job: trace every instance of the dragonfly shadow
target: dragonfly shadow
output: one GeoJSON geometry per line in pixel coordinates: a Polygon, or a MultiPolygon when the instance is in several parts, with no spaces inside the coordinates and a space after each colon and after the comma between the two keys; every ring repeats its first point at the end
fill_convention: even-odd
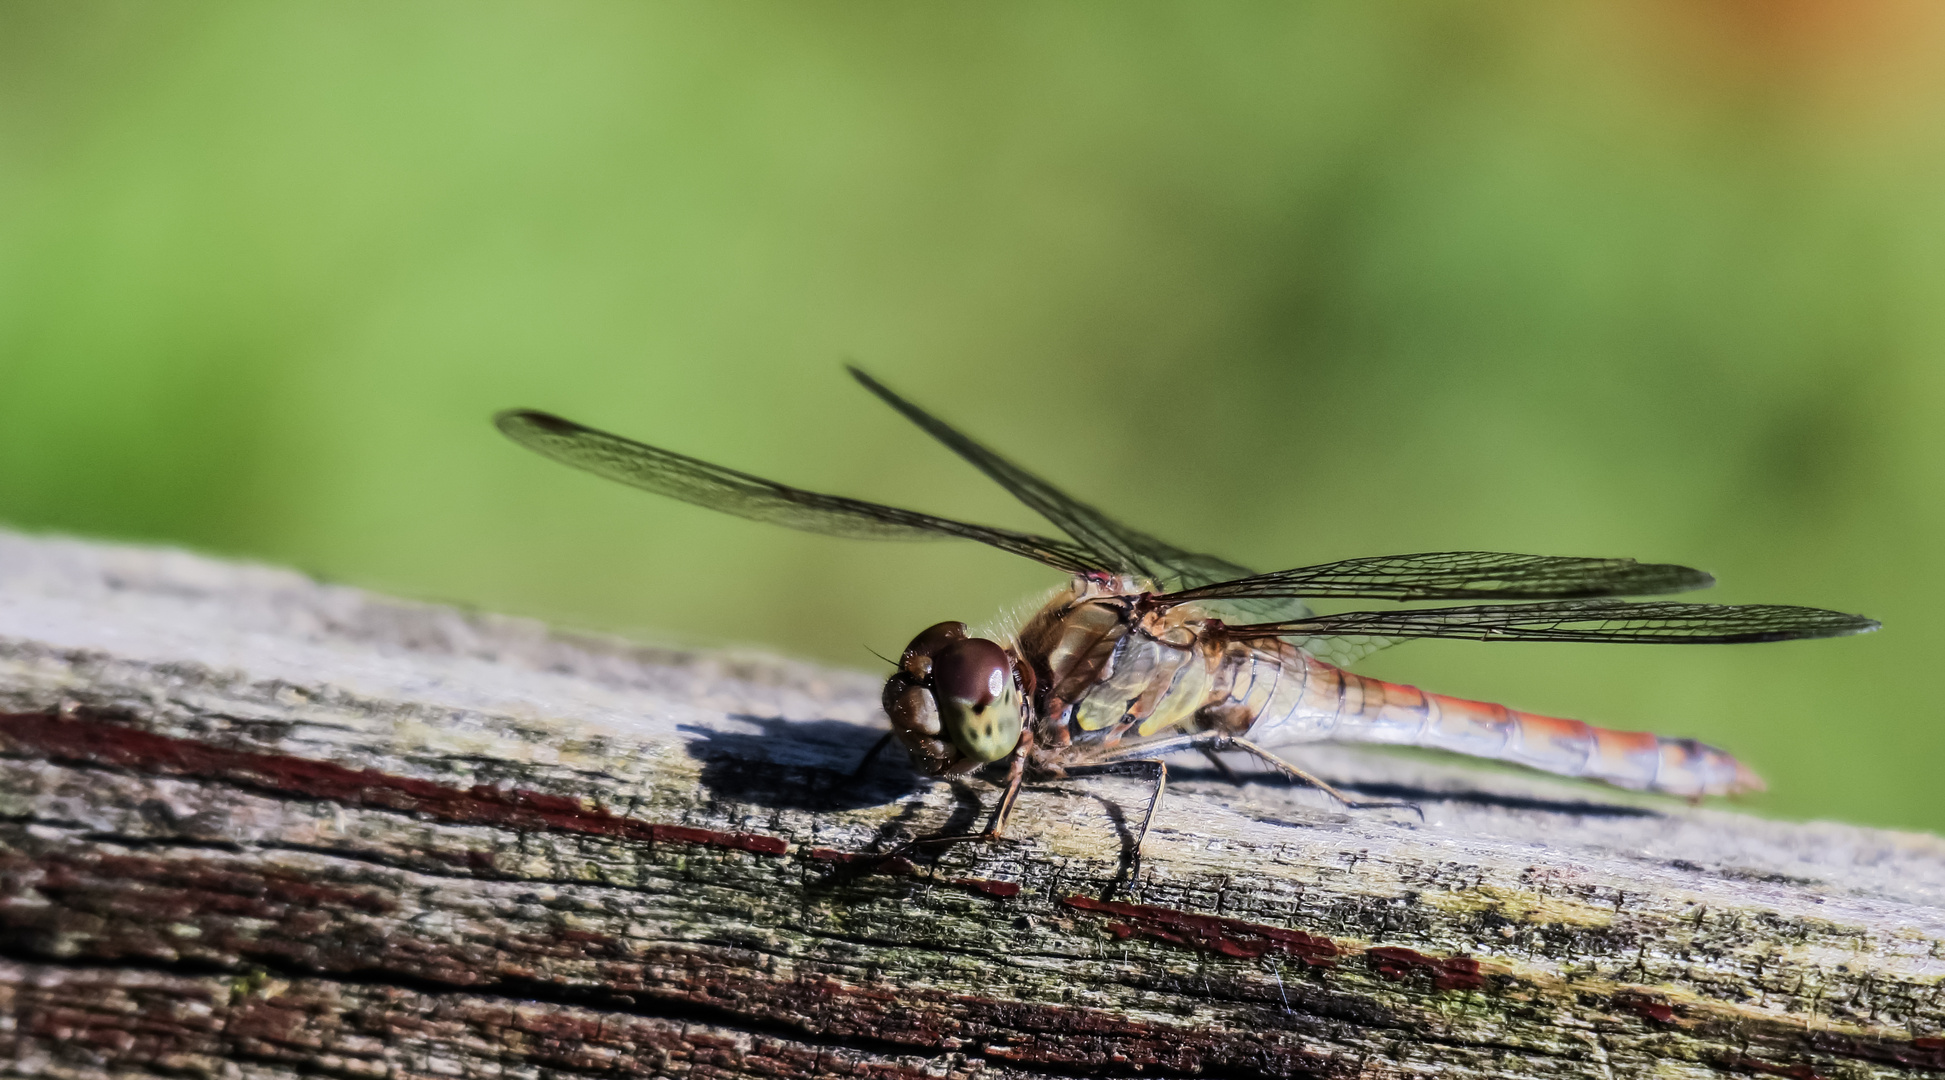
{"type": "Polygon", "coordinates": [[[1104,886],[1098,898],[1104,902],[1112,901],[1119,892],[1133,893],[1140,874],[1141,864],[1140,839],[1129,822],[1126,810],[1121,804],[1107,797],[1090,793],[1092,798],[1100,803],[1116,832],[1120,847],[1116,876],[1104,886]]]}
{"type": "MultiPolygon", "coordinates": [[[[905,858],[916,864],[924,865],[935,864],[960,844],[956,843],[927,843],[927,837],[965,837],[979,832],[990,822],[994,807],[967,781],[955,778],[947,781],[953,800],[953,810],[944,823],[928,834],[908,836],[917,846],[902,850],[905,858]]],[[[909,826],[912,815],[901,815],[900,820],[890,823],[894,828],[881,831],[875,843],[883,843],[902,832],[909,826]]]]}
{"type": "Polygon", "coordinates": [[[866,758],[882,734],[852,723],[834,720],[804,720],[736,714],[730,718],[758,727],[756,732],[735,732],[682,724],[679,730],[694,737],[686,748],[702,765],[699,783],[716,797],[773,808],[818,811],[851,810],[893,802],[931,783],[908,766],[899,748],[891,746],[867,763],[866,758]]]}
{"type": "Polygon", "coordinates": [[[1652,808],[1579,799],[1571,800],[1488,792],[1475,792],[1426,789],[1404,784],[1368,782],[1339,785],[1348,790],[1380,798],[1401,800],[1421,804],[1437,802],[1455,803],[1583,817],[1606,818],[1657,818],[1666,816],[1663,812],[1652,808]]]}
{"type": "MultiPolygon", "coordinates": [[[[1667,816],[1655,808],[1583,799],[1554,799],[1537,796],[1485,791],[1438,789],[1403,783],[1378,781],[1333,781],[1335,786],[1345,791],[1378,799],[1400,801],[1422,805],[1437,803],[1458,804],[1594,818],[1657,818],[1667,816]]],[[[1308,788],[1300,781],[1270,773],[1254,773],[1228,778],[1213,769],[1178,767],[1171,768],[1171,774],[1184,780],[1229,781],[1238,785],[1260,784],[1274,787],[1308,788]]]]}

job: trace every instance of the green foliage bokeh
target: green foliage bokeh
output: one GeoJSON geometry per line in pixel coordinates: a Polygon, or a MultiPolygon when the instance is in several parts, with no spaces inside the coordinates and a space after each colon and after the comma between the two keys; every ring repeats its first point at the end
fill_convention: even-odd
{"type": "Polygon", "coordinates": [[[164,541],[295,565],[342,581],[670,641],[750,644],[862,667],[938,618],[979,620],[1056,582],[1043,569],[967,545],[869,545],[777,531],[626,491],[522,453],[486,425],[497,408],[532,405],[787,482],[1025,528],[1039,523],[842,377],[850,360],[1138,527],[1266,569],[1363,554],[1474,548],[1680,560],[1718,573],[1717,600],[1807,603],[1873,614],[1888,628],[1869,638],[1734,649],[1413,643],[1366,664],[1385,677],[1617,726],[1699,736],[1743,753],[1772,783],[1763,811],[1945,829],[1945,725],[1925,657],[1943,645],[1945,233],[1938,19],[1921,5],[1775,4],[278,4],[21,3],[0,10],[0,521],[30,529],[164,541]]]}

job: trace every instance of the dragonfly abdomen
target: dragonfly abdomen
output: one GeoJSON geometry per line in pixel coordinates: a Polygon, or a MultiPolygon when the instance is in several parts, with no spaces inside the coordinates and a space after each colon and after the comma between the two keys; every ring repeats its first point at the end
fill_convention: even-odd
{"type": "Polygon", "coordinates": [[[1409,745],[1507,761],[1561,775],[1598,780],[1626,788],[1684,796],[1723,795],[1763,789],[1763,781],[1731,755],[1694,740],[1601,728],[1573,720],[1524,712],[1496,704],[1462,699],[1355,675],[1311,659],[1311,686],[1336,683],[1335,702],[1318,700],[1321,694],[1306,694],[1307,704],[1315,713],[1334,712],[1333,718],[1315,725],[1334,741],[1409,745]]]}
{"type": "Polygon", "coordinates": [[[1086,754],[1131,754],[1140,743],[1207,732],[1218,745],[1224,736],[1241,736],[1262,747],[1329,741],[1415,746],[1510,762],[1552,773],[1687,797],[1762,790],[1762,781],[1729,754],[1693,740],[1614,730],[1440,694],[1352,674],[1277,639],[1184,635],[1166,622],[1138,626],[1118,606],[1086,604],[1057,611],[1043,632],[1023,635],[1027,640],[1057,642],[1043,653],[1061,708],[1042,742],[1074,764],[1086,754]]]}

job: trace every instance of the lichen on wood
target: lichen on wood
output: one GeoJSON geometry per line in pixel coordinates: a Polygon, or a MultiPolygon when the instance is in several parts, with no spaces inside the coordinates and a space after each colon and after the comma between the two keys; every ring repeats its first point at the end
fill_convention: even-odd
{"type": "Polygon", "coordinates": [[[1257,773],[1238,784],[1185,762],[1138,864],[1130,829],[1147,791],[1131,778],[1029,785],[1006,843],[885,859],[905,839],[980,822],[993,790],[978,781],[927,782],[889,759],[854,781],[850,772],[881,731],[873,677],[759,657],[693,653],[555,633],[529,622],[388,600],[288,573],[164,551],[0,535],[0,1055],[13,1075],[42,1077],[1101,1076],[1921,1076],[1945,1073],[1945,841],[1834,825],[1786,824],[1456,764],[1319,748],[1304,763],[1356,791],[1415,800],[1425,812],[1346,812],[1313,793],[1257,773]]]}

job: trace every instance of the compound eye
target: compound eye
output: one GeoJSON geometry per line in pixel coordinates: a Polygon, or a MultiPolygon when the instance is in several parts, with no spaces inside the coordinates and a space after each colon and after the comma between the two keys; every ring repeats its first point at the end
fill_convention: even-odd
{"type": "Polygon", "coordinates": [[[967,627],[963,622],[945,621],[934,625],[920,632],[908,645],[902,655],[899,667],[913,677],[921,679],[931,673],[934,656],[951,643],[967,640],[967,627]]]}
{"type": "Polygon", "coordinates": [[[1009,755],[1019,743],[1023,725],[1018,691],[1015,686],[1011,661],[1004,649],[992,641],[970,638],[948,643],[932,657],[930,686],[945,734],[966,757],[979,762],[996,761],[1009,755]]]}

